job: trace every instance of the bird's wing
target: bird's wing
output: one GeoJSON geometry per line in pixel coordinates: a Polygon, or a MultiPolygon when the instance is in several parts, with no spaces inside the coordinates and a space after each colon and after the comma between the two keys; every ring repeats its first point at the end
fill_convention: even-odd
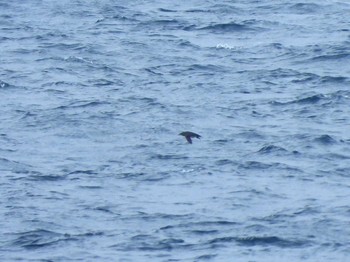
{"type": "Polygon", "coordinates": [[[185,136],[185,137],[188,142],[188,143],[192,144],[192,141],[190,136],[185,136]]]}

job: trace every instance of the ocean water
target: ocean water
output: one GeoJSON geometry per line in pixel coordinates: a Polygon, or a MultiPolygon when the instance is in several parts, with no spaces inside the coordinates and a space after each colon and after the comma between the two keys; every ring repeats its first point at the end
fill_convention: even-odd
{"type": "Polygon", "coordinates": [[[91,1],[69,0],[56,1],[28,0],[24,1],[0,1],[0,193],[0,261],[236,261],[240,262],[303,261],[350,261],[350,136],[349,132],[350,114],[350,2],[327,0],[299,2],[281,0],[193,1],[91,1]],[[188,129],[203,136],[191,144],[177,134],[188,129]]]}

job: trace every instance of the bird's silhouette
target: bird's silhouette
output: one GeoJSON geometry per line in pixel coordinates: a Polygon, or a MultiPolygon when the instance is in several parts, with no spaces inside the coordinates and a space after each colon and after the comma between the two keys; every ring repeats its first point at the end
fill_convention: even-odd
{"type": "Polygon", "coordinates": [[[190,138],[195,138],[200,139],[201,137],[201,136],[195,133],[188,131],[184,131],[186,132],[182,132],[178,135],[181,135],[185,137],[188,142],[188,143],[192,144],[192,139],[190,138]]]}

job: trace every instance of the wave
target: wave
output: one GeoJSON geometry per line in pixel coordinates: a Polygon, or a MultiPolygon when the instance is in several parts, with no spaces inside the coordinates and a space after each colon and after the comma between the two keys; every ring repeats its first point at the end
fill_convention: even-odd
{"type": "Polygon", "coordinates": [[[280,147],[272,145],[268,145],[263,147],[257,152],[259,153],[265,155],[263,154],[279,153],[284,153],[289,151],[287,150],[282,147],[280,147]]]}
{"type": "Polygon", "coordinates": [[[1,80],[0,81],[0,89],[5,89],[11,87],[11,85],[1,80]]]}
{"type": "Polygon", "coordinates": [[[34,230],[25,232],[17,233],[17,238],[13,241],[12,245],[17,247],[19,246],[26,249],[35,249],[44,247],[52,245],[62,241],[72,240],[72,238],[64,234],[62,234],[52,231],[41,229],[36,229],[38,230],[34,230]]]}
{"type": "Polygon", "coordinates": [[[234,22],[222,23],[214,24],[198,28],[196,29],[198,30],[202,30],[209,31],[213,33],[227,33],[231,32],[232,33],[234,32],[251,31],[258,29],[252,26],[253,22],[250,20],[240,23],[234,22]]]}
{"type": "Polygon", "coordinates": [[[335,139],[328,135],[322,135],[314,139],[314,142],[324,145],[329,145],[337,143],[337,141],[335,139]]]}

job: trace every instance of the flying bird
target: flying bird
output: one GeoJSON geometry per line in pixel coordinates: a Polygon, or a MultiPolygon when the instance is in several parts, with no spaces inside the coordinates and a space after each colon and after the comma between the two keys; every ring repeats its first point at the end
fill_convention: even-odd
{"type": "Polygon", "coordinates": [[[178,135],[181,135],[185,137],[188,142],[188,143],[192,144],[192,139],[190,138],[195,138],[200,139],[201,137],[201,136],[195,133],[188,131],[184,131],[186,132],[182,132],[178,135]]]}

